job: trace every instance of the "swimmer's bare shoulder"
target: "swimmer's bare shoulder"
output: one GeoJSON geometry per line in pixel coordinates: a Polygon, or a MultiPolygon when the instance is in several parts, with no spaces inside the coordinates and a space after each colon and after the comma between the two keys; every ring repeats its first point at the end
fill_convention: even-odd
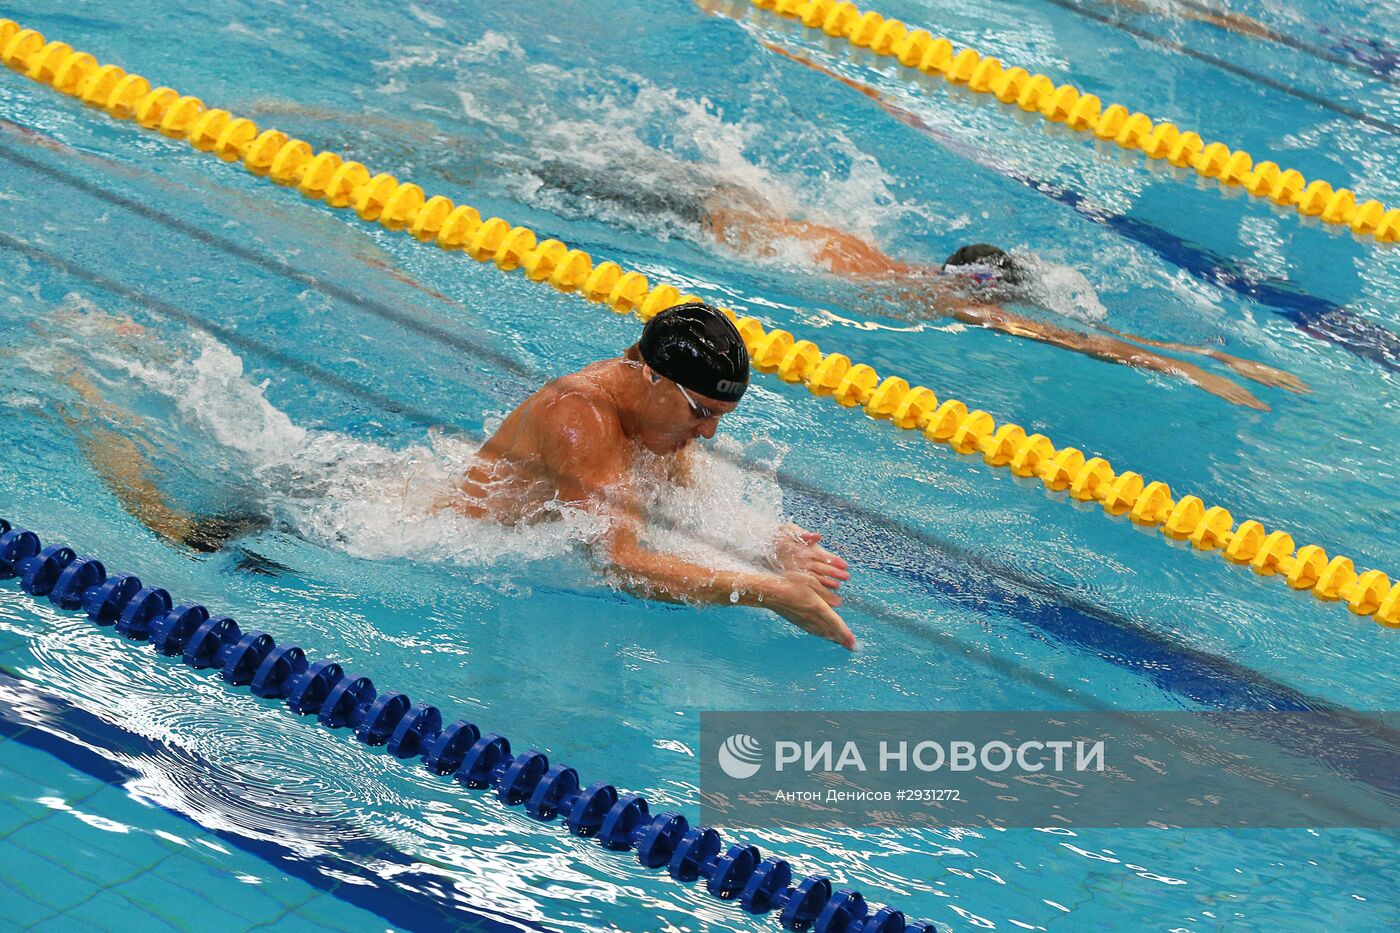
{"type": "Polygon", "coordinates": [[[605,489],[621,481],[632,464],[633,446],[626,437],[614,397],[597,381],[593,366],[582,371],[553,381],[540,391],[532,406],[530,431],[535,452],[563,502],[582,502],[594,499],[605,489]]]}
{"type": "Polygon", "coordinates": [[[600,363],[546,383],[510,413],[479,451],[458,485],[458,495],[444,505],[474,518],[492,514],[510,524],[523,519],[548,501],[581,502],[594,498],[600,490],[617,482],[629,468],[632,445],[626,441],[615,400],[600,383],[608,364],[600,363]]]}

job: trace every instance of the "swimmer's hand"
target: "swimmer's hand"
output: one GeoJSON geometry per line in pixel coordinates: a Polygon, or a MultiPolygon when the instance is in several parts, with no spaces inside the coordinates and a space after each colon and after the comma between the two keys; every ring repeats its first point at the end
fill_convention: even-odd
{"type": "Polygon", "coordinates": [[[1205,391],[1231,403],[1261,411],[1271,411],[1271,408],[1241,385],[1225,377],[1182,363],[1181,368],[1186,370],[1187,378],[1205,391]]]}
{"type": "Polygon", "coordinates": [[[1267,386],[1279,388],[1298,394],[1304,394],[1311,391],[1310,386],[1300,378],[1286,371],[1261,363],[1232,356],[1213,350],[1208,355],[1226,365],[1238,375],[1267,386]]]}
{"type": "Polygon", "coordinates": [[[762,600],[760,605],[773,611],[804,630],[854,651],[857,645],[855,637],[835,610],[842,602],[841,597],[831,591],[821,579],[808,571],[789,571],[767,577],[760,589],[762,600]]]}
{"type": "Polygon", "coordinates": [[[822,535],[804,529],[794,524],[787,524],[779,531],[775,543],[778,568],[785,571],[805,571],[815,576],[826,587],[834,591],[850,578],[847,561],[820,546],[822,535]]]}

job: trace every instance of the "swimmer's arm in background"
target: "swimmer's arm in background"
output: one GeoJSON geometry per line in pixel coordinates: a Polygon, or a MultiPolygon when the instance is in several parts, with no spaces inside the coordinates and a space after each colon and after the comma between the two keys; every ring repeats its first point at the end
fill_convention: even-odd
{"type": "Polygon", "coordinates": [[[191,515],[171,506],[153,479],[158,473],[136,440],[97,423],[96,415],[100,415],[112,423],[130,420],[128,415],[108,402],[93,383],[82,374],[72,373],[65,380],[83,402],[75,411],[63,406],[58,407],[62,418],[74,435],[84,456],[125,510],[148,529],[168,543],[180,545],[204,552],[215,552],[239,530],[223,519],[191,515]]]}
{"type": "Polygon", "coordinates": [[[1234,404],[1268,412],[1269,407],[1238,383],[1188,362],[1164,356],[1106,335],[1079,333],[1017,316],[997,306],[968,304],[957,306],[952,315],[962,322],[1045,343],[1101,360],[1184,378],[1209,393],[1234,404]]]}
{"type": "Polygon", "coordinates": [[[1223,352],[1217,349],[1148,339],[1101,324],[1095,324],[1096,328],[1134,342],[1168,351],[1203,356],[1224,364],[1238,375],[1268,386],[1280,388],[1299,394],[1311,392],[1310,386],[1300,378],[1286,371],[1256,361],[1246,360],[1223,352]]]}
{"type": "Polygon", "coordinates": [[[594,555],[614,573],[625,590],[641,597],[671,602],[695,602],[718,605],[737,604],[771,609],[807,631],[852,649],[856,640],[834,609],[842,600],[808,572],[754,573],[719,570],[645,547],[640,540],[644,512],[628,482],[628,445],[615,421],[585,399],[564,398],[554,405],[540,449],[545,451],[546,467],[557,483],[557,499],[582,505],[605,516],[609,526],[594,547],[594,555]]]}
{"type": "MultiPolygon", "coordinates": [[[[1247,16],[1226,10],[1213,10],[1194,4],[1173,3],[1181,18],[1205,23],[1239,34],[1278,42],[1278,34],[1262,23],[1247,16]]],[[[1140,0],[1113,0],[1114,6],[1142,13],[1155,13],[1160,12],[1140,0]]]]}

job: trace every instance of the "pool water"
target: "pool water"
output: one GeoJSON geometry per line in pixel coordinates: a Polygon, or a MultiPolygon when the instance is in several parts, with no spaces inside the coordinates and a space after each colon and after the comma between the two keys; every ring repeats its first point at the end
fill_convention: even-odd
{"type": "MultiPolygon", "coordinates": [[[[699,710],[1394,709],[1396,633],[1012,476],[763,376],[723,427],[694,490],[654,493],[652,544],[722,565],[754,563],[784,520],[819,530],[853,565],[843,614],[862,645],[853,656],[754,609],[701,610],[639,601],[597,579],[584,548],[597,529],[585,515],[508,531],[433,512],[478,441],[543,380],[617,353],[637,337],[637,321],[334,211],[6,72],[0,76],[0,433],[11,464],[0,476],[0,515],[367,675],[577,768],[695,817],[699,710]],[[165,505],[253,529],[214,554],[168,544],[131,515],[159,513],[93,466],[104,458],[157,482],[165,505]]],[[[1085,450],[1373,567],[1400,570],[1400,357],[1400,252],[1168,170],[937,81],[923,80],[743,4],[646,3],[276,5],[226,2],[195,10],[138,0],[127,5],[15,3],[5,15],[153,79],[738,310],[1085,450]],[[1250,385],[1269,412],[1230,405],[1186,383],[942,319],[927,321],[878,287],[832,279],[792,242],[759,261],[718,243],[690,218],[656,205],[726,185],[791,217],[842,227],[906,262],[935,265],[964,242],[987,241],[1040,257],[1040,317],[1077,328],[1094,319],[1153,339],[1205,344],[1297,374],[1308,394],[1250,385]],[[916,130],[829,76],[764,48],[766,41],[870,87],[926,125],[916,130]],[[599,198],[560,180],[560,165],[615,184],[599,198]]],[[[777,925],[354,742],[25,597],[12,581],[0,589],[2,852],[6,924],[185,926],[194,886],[202,924],[491,929],[760,930],[777,925]]],[[[1394,839],[1368,831],[772,831],[742,838],[946,929],[1394,929],[1394,839]]],[[[1341,186],[1400,204],[1398,12],[1381,4],[1254,2],[1233,7],[1298,40],[1291,47],[1176,18],[1170,4],[1082,7],[1123,21],[1148,39],[1043,0],[986,5],[890,0],[880,11],[1341,186]],[[1234,64],[1234,71],[1170,49],[1172,42],[1234,64]]]]}

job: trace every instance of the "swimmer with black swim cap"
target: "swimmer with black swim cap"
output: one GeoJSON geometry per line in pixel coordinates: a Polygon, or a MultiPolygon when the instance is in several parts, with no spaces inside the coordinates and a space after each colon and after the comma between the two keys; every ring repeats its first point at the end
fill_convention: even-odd
{"type": "MultiPolygon", "coordinates": [[[[1100,324],[1089,325],[1095,333],[1022,314],[1001,306],[1008,298],[1035,305],[1034,296],[1023,294],[1036,283],[1034,267],[1021,263],[1016,256],[986,244],[972,244],[957,251],[940,267],[890,256],[870,239],[820,220],[793,218],[752,192],[744,198],[719,189],[702,196],[696,211],[702,219],[700,226],[718,242],[749,259],[770,259],[789,263],[796,242],[813,264],[834,276],[858,283],[874,285],[883,296],[892,293],[904,306],[899,313],[917,318],[946,317],[1021,339],[1033,340],[1100,360],[1185,379],[1209,393],[1234,404],[1267,411],[1267,405],[1236,381],[1169,353],[1208,358],[1225,365],[1235,374],[1258,383],[1300,393],[1309,389],[1298,377],[1266,364],[1233,356],[1218,349],[1144,338],[1100,324]]],[[[857,90],[902,123],[937,139],[939,133],[922,118],[888,98],[882,91],[849,78],[805,56],[769,42],[762,43],[769,50],[857,90]]],[[[667,197],[674,202],[677,193],[668,190],[667,197]]]]}
{"type": "Polygon", "coordinates": [[[982,242],[961,247],[945,260],[942,271],[946,275],[966,275],[977,284],[1002,284],[1013,286],[1020,284],[1022,280],[1021,269],[1014,257],[997,247],[982,242]]]}
{"type": "Polygon", "coordinates": [[[721,312],[702,301],[675,306],[660,313],[647,323],[636,346],[640,358],[652,371],[653,375],[670,379],[685,389],[723,401],[737,403],[747,389],[749,380],[749,355],[737,327],[721,312]]]}
{"type": "Polygon", "coordinates": [[[651,405],[644,408],[635,426],[635,439],[655,454],[680,453],[693,439],[713,437],[719,418],[735,408],[749,386],[749,356],[735,324],[719,310],[700,301],[674,306],[659,313],[647,323],[638,342],[624,352],[623,361],[641,369],[650,386],[655,387],[654,404],[662,410],[659,417],[651,418],[651,405]],[[679,397],[690,418],[675,418],[672,412],[679,397]]]}
{"type": "Polygon", "coordinates": [[[608,527],[593,546],[594,555],[623,587],[636,594],[661,600],[756,606],[772,610],[804,630],[853,650],[856,640],[836,611],[842,600],[836,591],[849,577],[846,561],[820,546],[821,535],[789,525],[775,543],[771,571],[751,572],[720,570],[644,546],[640,540],[646,517],[642,498],[634,488],[639,472],[660,469],[661,478],[678,485],[689,485],[694,440],[713,437],[722,418],[738,406],[749,384],[749,356],[740,333],[728,316],[708,304],[694,301],[664,310],[647,323],[639,340],[621,354],[549,382],[515,409],[481,448],[459,485],[459,493],[438,507],[511,524],[534,523],[558,516],[562,505],[585,509],[605,519],[608,527]],[[657,459],[642,457],[643,448],[657,459]]]}

